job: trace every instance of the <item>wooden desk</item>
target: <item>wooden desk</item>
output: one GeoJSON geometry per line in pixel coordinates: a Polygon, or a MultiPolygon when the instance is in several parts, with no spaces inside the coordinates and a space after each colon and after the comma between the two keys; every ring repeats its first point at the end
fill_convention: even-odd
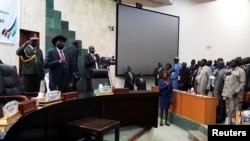
{"type": "MultiPolygon", "coordinates": [[[[143,91],[132,91],[128,94],[124,94],[101,96],[91,96],[79,99],[67,101],[63,102],[39,109],[22,116],[21,118],[8,129],[3,139],[1,140],[8,141],[16,141],[14,140],[23,141],[31,140],[40,141],[52,141],[63,140],[65,141],[66,135],[68,135],[66,128],[66,123],[82,118],[87,117],[95,117],[109,119],[119,121],[122,128],[124,126],[137,125],[145,127],[157,127],[158,123],[158,106],[159,92],[143,91]]],[[[78,133],[72,133],[71,137],[73,138],[78,133]]]]}
{"type": "Polygon", "coordinates": [[[182,93],[184,92],[180,91],[176,92],[178,91],[174,91],[173,100],[172,104],[170,106],[170,111],[175,113],[179,115],[181,115],[181,111],[182,103],[181,104],[182,97],[182,93]]]}
{"type": "Polygon", "coordinates": [[[183,91],[174,91],[174,99],[173,103],[170,108],[170,112],[171,111],[175,113],[188,118],[195,121],[205,125],[212,124],[216,124],[216,108],[218,104],[218,98],[212,97],[203,96],[199,95],[194,95],[187,93],[183,91]]]}

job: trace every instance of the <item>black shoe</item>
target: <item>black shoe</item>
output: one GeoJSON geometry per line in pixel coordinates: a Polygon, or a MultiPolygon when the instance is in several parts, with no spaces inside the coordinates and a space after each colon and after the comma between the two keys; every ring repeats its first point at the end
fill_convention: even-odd
{"type": "Polygon", "coordinates": [[[161,121],[160,126],[163,126],[163,123],[161,121]]]}
{"type": "Polygon", "coordinates": [[[166,126],[170,126],[170,124],[169,123],[165,123],[166,126]]]}

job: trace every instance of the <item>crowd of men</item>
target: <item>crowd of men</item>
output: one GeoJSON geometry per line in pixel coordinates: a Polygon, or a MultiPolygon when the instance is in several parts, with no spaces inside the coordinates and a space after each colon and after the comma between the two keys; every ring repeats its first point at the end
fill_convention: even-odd
{"type": "MultiPolygon", "coordinates": [[[[197,61],[193,59],[188,67],[186,62],[179,63],[179,58],[174,58],[175,61],[170,70],[169,63],[167,63],[165,68],[171,75],[170,79],[173,85],[173,88],[179,90],[190,92],[190,90],[193,90],[195,94],[207,96],[207,95],[211,95],[219,98],[219,104],[217,108],[217,122],[222,122],[227,121],[227,124],[235,124],[235,110],[239,110],[244,108],[240,101],[242,101],[244,97],[244,94],[250,90],[250,77],[249,79],[250,71],[250,57],[243,58],[237,57],[229,61],[224,62],[223,58],[219,58],[213,61],[212,60],[202,59],[197,61]]],[[[161,66],[159,64],[159,69],[161,66]]],[[[158,72],[160,73],[160,68],[158,72]]],[[[155,78],[157,78],[157,74],[155,78]]]]}

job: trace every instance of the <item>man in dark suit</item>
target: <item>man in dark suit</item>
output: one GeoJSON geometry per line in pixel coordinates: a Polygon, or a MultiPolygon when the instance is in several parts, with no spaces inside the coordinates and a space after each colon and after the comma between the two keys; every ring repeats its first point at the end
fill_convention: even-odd
{"type": "Polygon", "coordinates": [[[137,90],[146,90],[146,81],[143,77],[143,74],[141,73],[140,72],[138,76],[135,80],[135,85],[137,86],[137,90]]]}
{"type": "Polygon", "coordinates": [[[70,67],[71,65],[69,60],[69,54],[68,53],[63,51],[64,45],[67,39],[67,38],[61,35],[56,35],[52,40],[52,44],[56,47],[54,47],[49,50],[48,51],[45,58],[44,67],[45,69],[49,69],[49,86],[50,90],[58,90],[62,92],[66,92],[71,91],[71,87],[73,86],[73,75],[72,71],[70,67]]]}
{"type": "Polygon", "coordinates": [[[99,68],[99,64],[100,58],[98,54],[95,54],[95,48],[93,46],[89,46],[89,52],[85,57],[84,63],[85,65],[84,75],[86,80],[86,89],[87,93],[93,92],[93,88],[91,80],[92,78],[92,69],[97,69],[99,68]]]}
{"type": "Polygon", "coordinates": [[[124,74],[125,81],[124,86],[124,88],[129,88],[130,90],[134,90],[135,76],[133,72],[132,73],[132,69],[129,65],[127,68],[127,70],[124,74]]]}
{"type": "Polygon", "coordinates": [[[71,64],[70,68],[71,68],[73,75],[74,79],[72,89],[74,91],[76,91],[76,84],[77,82],[80,78],[78,71],[78,61],[79,49],[79,45],[77,41],[74,41],[72,45],[72,46],[69,47],[65,49],[65,53],[66,51],[69,55],[70,63],[68,64],[71,64]]]}
{"type": "Polygon", "coordinates": [[[158,67],[155,68],[153,73],[155,80],[155,86],[158,86],[158,82],[160,74],[163,72],[164,68],[162,67],[162,63],[160,62],[158,62],[158,67]]]}
{"type": "Polygon", "coordinates": [[[22,76],[24,87],[24,91],[29,92],[38,92],[40,87],[40,83],[44,78],[43,58],[43,54],[41,49],[37,48],[38,38],[36,35],[37,34],[32,34],[28,41],[27,41],[16,50],[16,54],[20,57],[23,62],[22,69],[22,76]]]}

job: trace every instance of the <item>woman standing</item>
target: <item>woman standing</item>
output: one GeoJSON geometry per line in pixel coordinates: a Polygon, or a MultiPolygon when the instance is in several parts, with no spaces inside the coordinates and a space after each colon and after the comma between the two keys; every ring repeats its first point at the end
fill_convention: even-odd
{"type": "Polygon", "coordinates": [[[168,112],[171,102],[172,104],[173,96],[173,89],[172,84],[169,78],[170,78],[170,74],[166,71],[163,71],[161,74],[161,76],[158,82],[158,86],[161,94],[160,99],[160,126],[163,126],[163,114],[165,110],[165,125],[169,126],[171,125],[167,122],[168,116],[168,112]]]}

